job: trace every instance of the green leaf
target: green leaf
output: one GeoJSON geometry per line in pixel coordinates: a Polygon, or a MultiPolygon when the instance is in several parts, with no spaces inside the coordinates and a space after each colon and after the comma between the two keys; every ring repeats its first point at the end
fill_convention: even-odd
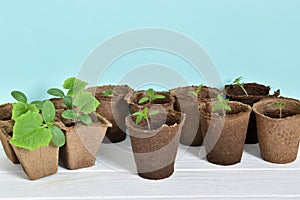
{"type": "Polygon", "coordinates": [[[155,94],[154,99],[164,99],[166,97],[163,95],[156,95],[155,94]]]}
{"type": "Polygon", "coordinates": [[[21,116],[22,115],[28,112],[29,110],[33,112],[37,112],[38,113],[39,111],[37,107],[33,104],[29,104],[29,105],[25,103],[21,102],[19,102],[14,104],[13,103],[12,118],[14,120],[15,120],[21,116]]]}
{"type": "Polygon", "coordinates": [[[11,94],[16,100],[20,102],[27,103],[27,98],[25,94],[19,91],[12,91],[11,94]]]}
{"type": "Polygon", "coordinates": [[[51,130],[52,136],[52,142],[58,147],[62,147],[65,143],[65,136],[62,130],[60,129],[56,126],[51,126],[53,127],[49,127],[50,132],[51,130]]]}
{"type": "Polygon", "coordinates": [[[159,111],[156,110],[154,111],[149,112],[149,116],[151,116],[159,114],[159,111]]]}
{"type": "Polygon", "coordinates": [[[148,96],[152,99],[152,98],[155,94],[155,90],[151,88],[149,88],[146,93],[147,93],[148,96]]]}
{"type": "Polygon", "coordinates": [[[77,117],[77,115],[75,111],[71,110],[67,110],[62,113],[62,117],[66,119],[76,119],[77,117]]]}
{"type": "Polygon", "coordinates": [[[148,101],[150,99],[148,97],[144,97],[140,99],[138,103],[141,104],[148,101]]]}
{"type": "Polygon", "coordinates": [[[74,77],[73,77],[66,79],[63,85],[64,88],[69,90],[67,94],[67,96],[73,97],[77,95],[79,93],[83,92],[85,88],[88,84],[88,83],[78,79],[74,77]]]}
{"type": "Polygon", "coordinates": [[[34,101],[30,103],[33,104],[40,110],[42,110],[43,104],[45,102],[41,101],[34,101]]]}
{"type": "Polygon", "coordinates": [[[228,105],[227,105],[223,108],[226,110],[231,111],[231,107],[228,105]]]}
{"type": "Polygon", "coordinates": [[[42,110],[43,120],[44,118],[45,123],[52,123],[54,121],[55,117],[55,107],[53,103],[50,101],[48,100],[44,102],[42,110]]]}
{"type": "Polygon", "coordinates": [[[100,104],[99,102],[91,93],[87,92],[82,92],[76,96],[74,100],[73,104],[79,108],[80,112],[82,112],[84,114],[90,114],[92,112],[96,111],[96,109],[100,104]]]}
{"type": "Polygon", "coordinates": [[[141,121],[143,117],[143,115],[138,115],[136,119],[136,124],[138,125],[141,121]]]}
{"type": "Polygon", "coordinates": [[[136,112],[131,115],[134,116],[143,115],[143,113],[141,112],[136,112]]]}
{"type": "Polygon", "coordinates": [[[219,102],[225,101],[224,100],[224,99],[222,95],[218,94],[217,98],[219,102]]]}
{"type": "Polygon", "coordinates": [[[92,124],[92,120],[90,116],[88,115],[82,114],[78,116],[79,120],[84,124],[88,125],[92,124]]]}
{"type": "Polygon", "coordinates": [[[29,111],[25,114],[24,114],[17,119],[14,125],[13,132],[13,136],[10,142],[12,144],[19,147],[27,149],[31,151],[32,151],[42,146],[48,146],[51,141],[52,137],[51,131],[46,128],[42,128],[43,120],[40,114],[36,112],[29,111]]]}
{"type": "Polygon", "coordinates": [[[69,110],[70,108],[71,110],[73,101],[72,97],[67,96],[63,98],[63,102],[69,110]]]}
{"type": "Polygon", "coordinates": [[[103,92],[104,97],[105,96],[112,96],[114,91],[115,90],[109,89],[103,92]]]}
{"type": "Polygon", "coordinates": [[[58,97],[64,98],[65,96],[64,92],[62,90],[55,88],[51,88],[53,89],[50,89],[46,92],[49,94],[53,96],[58,97]]]}

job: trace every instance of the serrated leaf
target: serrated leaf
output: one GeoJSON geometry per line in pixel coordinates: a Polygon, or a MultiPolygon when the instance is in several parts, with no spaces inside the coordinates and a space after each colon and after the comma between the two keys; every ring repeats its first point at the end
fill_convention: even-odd
{"type": "Polygon", "coordinates": [[[150,100],[149,99],[148,97],[144,97],[140,99],[138,103],[141,104],[150,100]]]}
{"type": "Polygon", "coordinates": [[[81,123],[82,122],[84,124],[88,125],[92,124],[92,120],[90,116],[88,115],[82,114],[78,116],[78,117],[81,123]]]}
{"type": "Polygon", "coordinates": [[[27,103],[27,98],[25,94],[19,91],[12,91],[11,94],[16,100],[20,102],[27,103]]]}
{"type": "Polygon", "coordinates": [[[66,119],[76,119],[77,117],[77,115],[75,111],[71,110],[67,110],[62,113],[62,117],[66,119]]]}
{"type": "Polygon", "coordinates": [[[63,98],[63,102],[69,110],[70,108],[71,110],[73,101],[72,97],[67,96],[63,98]]]}
{"type": "Polygon", "coordinates": [[[42,128],[43,120],[40,114],[36,112],[29,111],[25,114],[24,114],[17,119],[14,125],[13,132],[13,136],[10,142],[12,144],[19,147],[27,149],[31,151],[32,151],[42,146],[48,146],[51,141],[52,137],[51,131],[46,128],[42,128]]]}
{"type": "Polygon", "coordinates": [[[138,115],[136,118],[136,124],[138,125],[141,121],[143,117],[143,115],[138,115]]]}
{"type": "Polygon", "coordinates": [[[40,110],[42,110],[43,104],[45,102],[41,101],[34,101],[30,103],[33,104],[40,110]]]}
{"type": "Polygon", "coordinates": [[[56,126],[51,126],[53,127],[49,127],[50,132],[51,130],[52,138],[52,142],[58,147],[62,147],[65,143],[65,136],[62,130],[60,129],[56,126]]]}
{"type": "Polygon", "coordinates": [[[53,96],[58,97],[64,98],[65,96],[64,92],[62,90],[55,88],[51,88],[53,89],[50,89],[46,92],[49,94],[53,96]]]}
{"type": "Polygon", "coordinates": [[[83,92],[85,88],[88,84],[88,83],[78,79],[74,77],[72,77],[66,80],[65,81],[63,85],[64,88],[69,90],[67,94],[67,96],[69,96],[73,97],[77,95],[79,93],[83,92]]]}
{"type": "Polygon", "coordinates": [[[82,92],[76,96],[73,103],[75,106],[79,108],[80,112],[82,112],[84,114],[90,114],[92,112],[96,111],[96,109],[100,104],[99,102],[91,93],[87,92],[82,92]]]}
{"type": "Polygon", "coordinates": [[[43,118],[46,124],[47,123],[52,123],[54,121],[55,117],[55,107],[53,103],[50,101],[48,100],[43,103],[42,114],[43,118]]]}
{"type": "Polygon", "coordinates": [[[14,120],[15,120],[21,116],[22,115],[28,112],[29,110],[33,112],[39,112],[39,109],[33,104],[29,104],[29,105],[25,103],[21,102],[19,102],[14,104],[13,103],[12,118],[14,120]]]}

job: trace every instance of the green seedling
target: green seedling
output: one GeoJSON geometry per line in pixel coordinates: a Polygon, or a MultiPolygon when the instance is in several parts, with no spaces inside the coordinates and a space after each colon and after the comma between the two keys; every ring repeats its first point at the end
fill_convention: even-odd
{"type": "Polygon", "coordinates": [[[28,103],[28,100],[25,94],[19,91],[12,91],[11,93],[12,97],[18,101],[17,103],[13,104],[12,117],[13,120],[15,120],[22,115],[27,113],[29,111],[37,112],[42,109],[43,103],[42,101],[34,101],[30,103],[28,103]]]}
{"type": "Polygon", "coordinates": [[[92,123],[92,118],[88,115],[96,111],[97,108],[100,104],[100,102],[93,96],[91,92],[86,92],[85,87],[89,84],[73,77],[69,78],[64,82],[63,87],[64,89],[68,90],[66,94],[61,90],[56,88],[53,88],[48,90],[48,94],[58,97],[63,98],[63,101],[67,108],[67,110],[62,113],[62,117],[66,119],[70,119],[75,120],[76,123],[80,122],[84,124],[88,125],[92,123]]]}
{"type": "Polygon", "coordinates": [[[232,85],[237,86],[239,86],[243,91],[246,95],[247,97],[248,95],[248,94],[244,87],[244,82],[241,82],[243,78],[244,77],[239,76],[241,77],[239,77],[234,80],[232,85]]]}
{"type": "MultiPolygon", "coordinates": [[[[13,129],[13,135],[10,141],[12,145],[16,146],[33,151],[38,148],[42,146],[48,146],[51,141],[57,146],[60,147],[65,144],[65,136],[63,132],[56,126],[54,122],[55,116],[55,108],[52,102],[47,100],[43,103],[42,110],[42,115],[40,114],[38,109],[30,110],[16,119],[13,129]]],[[[23,105],[19,103],[25,103],[23,102],[19,102],[14,106],[13,110],[18,110],[23,109],[23,105]]]]}
{"type": "Polygon", "coordinates": [[[107,97],[112,96],[114,92],[114,90],[110,89],[103,91],[103,95],[107,97]]]}
{"type": "Polygon", "coordinates": [[[142,120],[143,119],[145,119],[147,123],[148,129],[149,130],[151,129],[149,119],[149,117],[155,115],[159,113],[159,111],[150,111],[150,113],[148,108],[144,108],[143,112],[139,112],[141,111],[133,113],[132,116],[137,116],[136,118],[136,122],[134,122],[138,125],[142,120]]]}
{"type": "Polygon", "coordinates": [[[283,101],[277,101],[279,102],[275,102],[267,105],[267,106],[271,106],[275,107],[279,109],[279,117],[282,118],[282,111],[285,106],[285,102],[283,101]]]}
{"type": "Polygon", "coordinates": [[[155,89],[149,88],[146,92],[146,96],[140,99],[138,103],[141,104],[146,102],[149,101],[149,104],[155,100],[156,99],[162,99],[166,97],[164,95],[154,94],[157,93],[153,90],[155,89]]]}
{"type": "Polygon", "coordinates": [[[229,99],[224,99],[224,97],[220,94],[219,93],[217,97],[218,101],[214,102],[212,109],[212,112],[215,112],[219,110],[223,112],[225,111],[223,110],[226,110],[231,111],[231,107],[228,105],[229,99]]]}
{"type": "Polygon", "coordinates": [[[200,84],[195,91],[190,91],[189,93],[195,96],[196,97],[198,97],[198,95],[201,90],[203,86],[203,84],[200,84]]]}

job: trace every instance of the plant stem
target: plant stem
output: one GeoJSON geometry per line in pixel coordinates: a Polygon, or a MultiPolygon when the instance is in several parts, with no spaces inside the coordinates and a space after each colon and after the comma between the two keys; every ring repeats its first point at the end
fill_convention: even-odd
{"type": "Polygon", "coordinates": [[[246,95],[247,97],[248,95],[248,94],[244,87],[242,85],[241,87],[242,89],[246,95]]]}
{"type": "Polygon", "coordinates": [[[279,107],[280,114],[280,118],[282,118],[282,111],[283,107],[281,103],[280,105],[280,109],[279,107]]]}
{"type": "Polygon", "coordinates": [[[150,124],[148,119],[146,117],[146,121],[148,126],[148,130],[150,130],[151,129],[150,124]]]}

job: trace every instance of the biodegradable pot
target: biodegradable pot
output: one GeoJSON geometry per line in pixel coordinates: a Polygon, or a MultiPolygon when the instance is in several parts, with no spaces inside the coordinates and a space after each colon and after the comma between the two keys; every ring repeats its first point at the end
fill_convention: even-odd
{"type": "Polygon", "coordinates": [[[155,92],[155,94],[157,94],[165,96],[165,98],[161,99],[156,99],[152,102],[151,103],[147,102],[140,104],[138,103],[140,99],[146,96],[146,91],[142,90],[143,91],[132,91],[127,94],[124,99],[125,99],[128,104],[130,109],[130,113],[133,113],[144,110],[145,107],[150,108],[161,111],[162,112],[166,112],[169,110],[174,110],[175,97],[170,94],[170,92],[155,92]]]}
{"type": "Polygon", "coordinates": [[[222,165],[230,165],[235,164],[240,162],[242,156],[244,144],[246,136],[247,130],[250,114],[252,110],[250,106],[242,103],[233,101],[228,103],[232,109],[231,111],[226,111],[225,115],[221,112],[212,113],[212,102],[205,103],[200,105],[200,110],[201,114],[200,117],[203,137],[204,141],[203,143],[205,147],[207,160],[212,163],[222,165]]]}
{"type": "Polygon", "coordinates": [[[66,109],[66,107],[64,103],[62,98],[51,98],[50,100],[54,105],[56,110],[57,109],[66,109]]]}
{"type": "Polygon", "coordinates": [[[131,88],[126,85],[122,86],[106,85],[108,86],[99,86],[90,88],[86,91],[92,92],[98,101],[100,101],[100,105],[98,107],[96,112],[101,115],[107,119],[112,123],[112,127],[107,129],[105,137],[103,141],[105,143],[115,143],[120,142],[126,139],[126,134],[125,117],[128,116],[129,110],[128,105],[124,99],[124,96],[132,90],[131,88]],[[103,96],[103,92],[110,89],[114,90],[113,96],[103,96]]]}
{"type": "MultiPolygon", "coordinates": [[[[253,106],[253,104],[257,102],[261,99],[267,97],[272,97],[272,96],[276,97],[280,95],[280,91],[278,90],[272,95],[269,94],[270,88],[271,87],[255,83],[245,83],[244,87],[248,94],[248,96],[245,94],[243,90],[239,86],[227,85],[225,87],[225,93],[227,97],[228,98],[232,101],[237,101],[253,106]]],[[[257,132],[256,121],[254,112],[252,112],[250,116],[249,125],[248,124],[247,134],[245,142],[247,144],[254,144],[258,142],[257,132]]]]}
{"type": "Polygon", "coordinates": [[[299,145],[300,137],[300,101],[295,99],[281,97],[277,98],[264,99],[254,104],[253,109],[255,113],[256,117],[258,135],[259,145],[261,153],[262,158],[267,161],[280,164],[289,163],[296,159],[299,145]],[[275,107],[268,105],[278,101],[282,101],[286,103],[282,112],[282,118],[279,117],[279,109],[275,107]]]}
{"type": "Polygon", "coordinates": [[[0,105],[0,139],[5,152],[7,157],[15,164],[18,164],[19,162],[19,161],[16,155],[12,146],[7,139],[8,135],[12,135],[14,122],[11,120],[12,114],[12,104],[2,104],[4,105],[0,105]]]}
{"type": "Polygon", "coordinates": [[[96,113],[97,117],[93,116],[93,123],[90,125],[76,124],[69,120],[62,120],[63,124],[59,123],[58,126],[65,132],[66,142],[64,146],[60,148],[60,158],[64,164],[66,168],[73,170],[76,169],[90,167],[94,165],[99,148],[102,141],[105,135],[107,128],[112,126],[110,122],[101,116],[96,113]]]}
{"type": "Polygon", "coordinates": [[[166,178],[172,175],[174,171],[174,165],[178,148],[181,131],[183,125],[185,121],[185,114],[170,110],[168,113],[161,113],[157,115],[151,117],[151,128],[149,131],[145,122],[146,121],[142,121],[141,126],[135,124],[135,116],[128,116],[126,119],[126,124],[128,128],[130,134],[130,138],[133,151],[138,174],[143,178],[156,180],[166,178]]]}
{"type": "Polygon", "coordinates": [[[199,93],[197,98],[189,92],[197,90],[198,86],[188,86],[186,87],[181,87],[170,90],[170,94],[174,96],[176,100],[174,106],[174,110],[185,113],[186,115],[186,121],[182,129],[182,133],[180,139],[180,143],[189,146],[201,146],[203,141],[202,134],[200,119],[200,113],[198,107],[199,103],[204,103],[211,100],[211,98],[215,98],[221,91],[215,88],[211,88],[203,86],[199,93]]]}

